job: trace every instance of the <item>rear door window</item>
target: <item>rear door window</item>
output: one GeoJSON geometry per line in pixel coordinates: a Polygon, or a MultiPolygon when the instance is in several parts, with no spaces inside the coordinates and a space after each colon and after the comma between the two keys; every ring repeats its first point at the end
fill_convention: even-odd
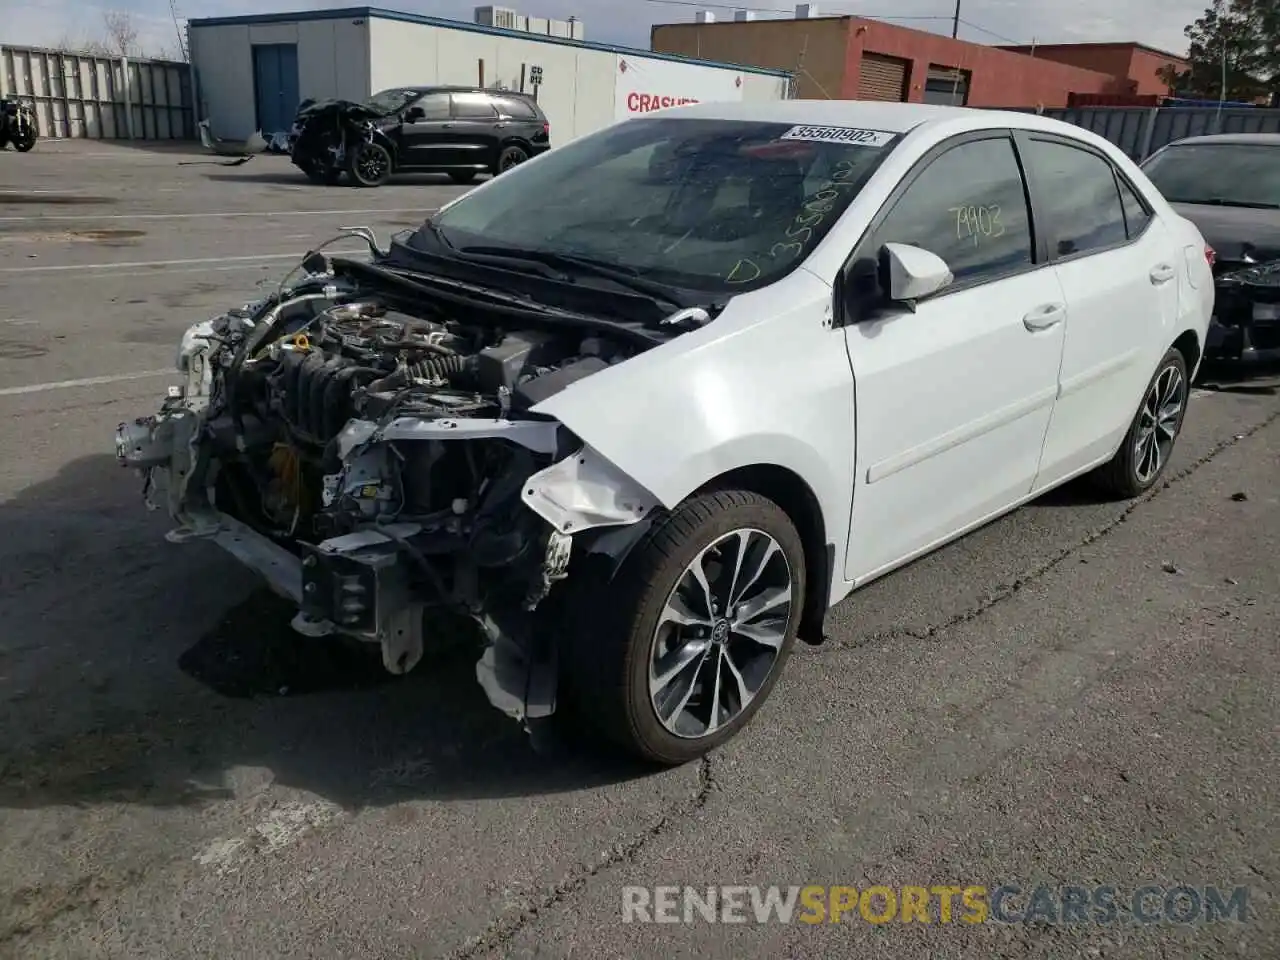
{"type": "Polygon", "coordinates": [[[487,95],[479,93],[460,93],[452,95],[453,117],[457,119],[480,120],[496,119],[497,112],[493,102],[487,95]]]}
{"type": "Polygon", "coordinates": [[[508,117],[523,120],[537,120],[537,114],[531,104],[524,100],[514,97],[499,97],[494,99],[500,113],[508,117]]]}
{"type": "Polygon", "coordinates": [[[1031,139],[1025,146],[1026,158],[1030,166],[1038,203],[1048,216],[1053,253],[1058,257],[1076,256],[1102,250],[1126,242],[1128,238],[1125,216],[1115,172],[1110,162],[1091,151],[1057,142],[1031,139]]]}

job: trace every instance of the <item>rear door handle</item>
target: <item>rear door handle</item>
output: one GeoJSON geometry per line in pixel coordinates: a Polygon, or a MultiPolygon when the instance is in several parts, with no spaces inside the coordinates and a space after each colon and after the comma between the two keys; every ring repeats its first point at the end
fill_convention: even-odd
{"type": "Polygon", "coordinates": [[[1161,284],[1169,281],[1173,279],[1175,275],[1175,270],[1170,264],[1160,264],[1153,268],[1150,273],[1150,279],[1153,284],[1161,284]]]}
{"type": "Polygon", "coordinates": [[[1037,308],[1024,316],[1023,323],[1027,330],[1037,332],[1049,329],[1057,325],[1063,320],[1065,313],[1065,307],[1061,304],[1047,304],[1037,308]]]}

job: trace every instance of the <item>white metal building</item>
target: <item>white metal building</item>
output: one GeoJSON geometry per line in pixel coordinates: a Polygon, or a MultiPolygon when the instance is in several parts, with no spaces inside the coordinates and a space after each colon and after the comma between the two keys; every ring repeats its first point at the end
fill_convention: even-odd
{"type": "Polygon", "coordinates": [[[553,144],[561,144],[638,113],[688,101],[779,100],[788,96],[789,76],[779,71],[717,63],[532,32],[527,23],[549,23],[526,17],[524,31],[365,7],[189,20],[189,55],[195,74],[199,117],[208,119],[216,136],[243,138],[260,129],[268,136],[287,130],[301,99],[361,99],[389,87],[426,85],[476,85],[535,93],[550,122],[553,144]]]}

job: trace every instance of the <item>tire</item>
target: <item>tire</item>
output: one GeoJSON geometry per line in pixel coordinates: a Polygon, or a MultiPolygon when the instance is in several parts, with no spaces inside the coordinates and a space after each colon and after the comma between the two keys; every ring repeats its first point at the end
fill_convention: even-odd
{"type": "Polygon", "coordinates": [[[467,184],[473,182],[477,175],[477,171],[471,170],[465,170],[463,171],[452,171],[448,172],[448,176],[451,181],[456,184],[467,184]]]}
{"type": "Polygon", "coordinates": [[[34,147],[38,138],[34,134],[20,135],[14,138],[12,142],[15,150],[23,153],[31,151],[34,147]]]}
{"type": "Polygon", "coordinates": [[[672,767],[693,761],[725,743],[747,725],[770,693],[793,648],[803,605],[806,574],[802,541],[788,515],[777,504],[754,492],[724,489],[695,496],[659,520],[607,584],[588,575],[578,580],[567,606],[568,631],[563,636],[560,659],[566,715],[576,728],[643,760],[672,767]],[[766,645],[735,630],[726,617],[705,615],[707,603],[691,568],[701,560],[704,578],[723,602],[720,562],[730,571],[744,536],[748,540],[745,569],[758,569],[758,575],[734,590],[747,604],[761,603],[760,596],[791,597],[738,620],[772,641],[766,645]],[[697,614],[703,626],[679,625],[668,616],[674,598],[685,616],[697,614]],[[686,665],[656,684],[657,694],[651,693],[651,677],[682,661],[686,665]],[[717,727],[708,723],[713,703],[724,708],[717,727]],[[720,701],[711,696],[717,669],[721,683],[720,701]],[[682,698],[688,709],[672,709],[682,698]],[[659,715],[659,706],[667,708],[668,720],[659,715]]]}
{"type": "Polygon", "coordinates": [[[382,186],[389,178],[392,171],[392,159],[388,150],[381,144],[366,142],[357,147],[348,155],[347,172],[353,184],[368,188],[382,186]]]}
{"type": "Polygon", "coordinates": [[[326,169],[322,168],[315,164],[310,164],[303,168],[303,172],[309,181],[313,183],[330,186],[336,185],[340,182],[342,175],[342,170],[326,169]]]}
{"type": "Polygon", "coordinates": [[[529,159],[529,154],[525,149],[517,144],[510,144],[503,148],[500,152],[495,171],[495,175],[503,173],[524,162],[529,159]]]}
{"type": "Polygon", "coordinates": [[[1095,484],[1104,492],[1122,500],[1139,496],[1152,488],[1166,469],[1184,420],[1190,387],[1185,359],[1178,349],[1169,350],[1162,359],[1146,390],[1131,425],[1113,459],[1094,473],[1095,484]]]}

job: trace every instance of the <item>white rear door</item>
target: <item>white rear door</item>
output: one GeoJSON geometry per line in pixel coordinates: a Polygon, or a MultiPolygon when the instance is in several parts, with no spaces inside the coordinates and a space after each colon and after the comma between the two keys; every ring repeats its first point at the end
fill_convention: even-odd
{"type": "Polygon", "coordinates": [[[1026,165],[1040,222],[1045,225],[1051,255],[1066,298],[1065,342],[1057,401],[1046,440],[1036,489],[1043,488],[1109,457],[1126,433],[1158,361],[1171,341],[1179,307],[1179,277],[1185,270],[1183,250],[1108,159],[1087,147],[1036,133],[1019,137],[1019,150],[1026,165]]]}

